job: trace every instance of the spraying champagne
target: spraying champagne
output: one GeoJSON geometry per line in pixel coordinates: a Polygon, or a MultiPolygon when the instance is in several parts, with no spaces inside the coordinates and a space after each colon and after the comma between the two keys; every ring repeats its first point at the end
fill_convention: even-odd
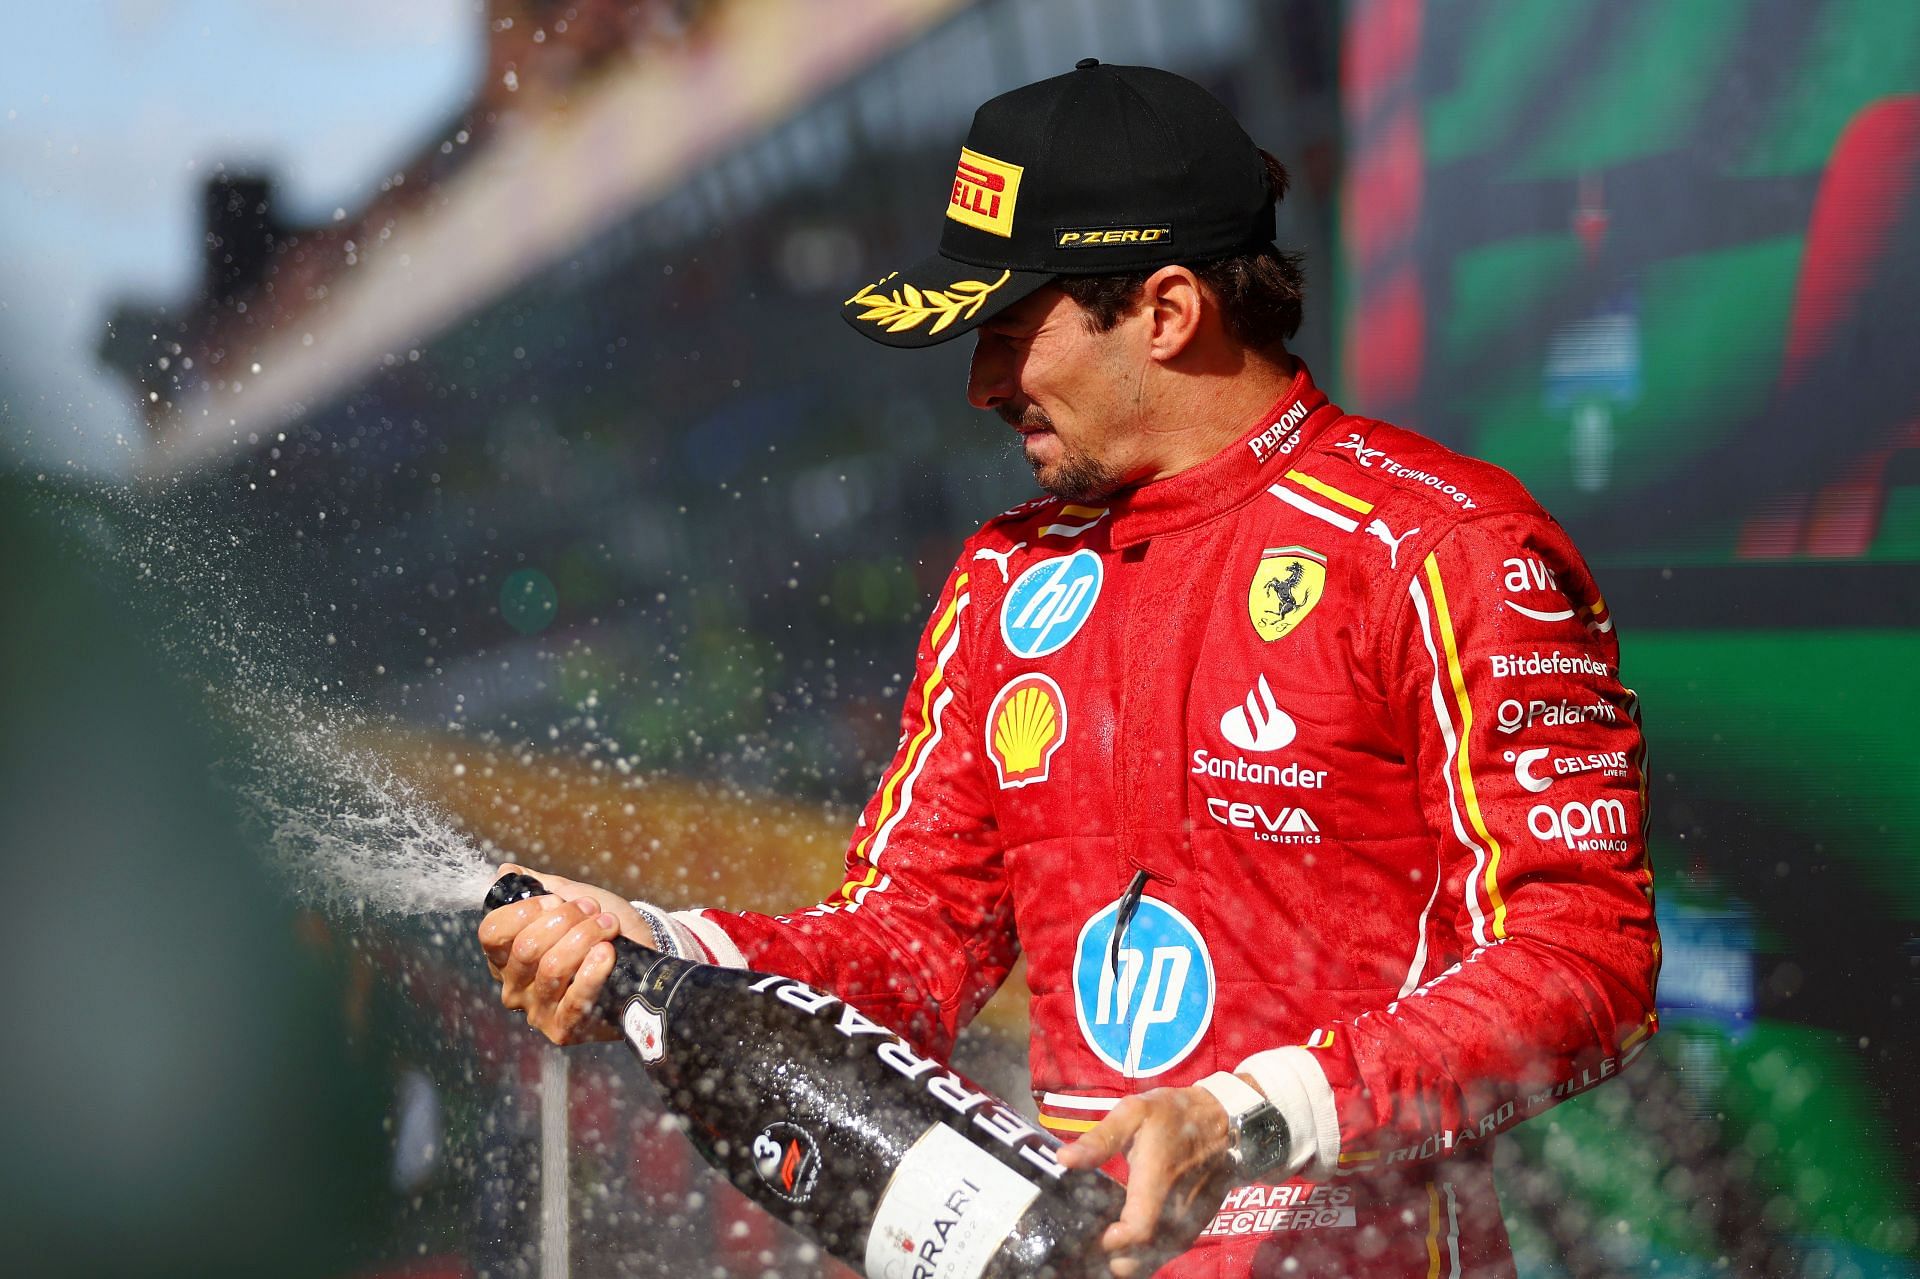
{"type": "MultiPolygon", "coordinates": [[[[667,1106],[687,1120],[689,1137],[705,1159],[768,1211],[873,1279],[1000,1279],[1021,1276],[1072,1277],[1106,1272],[1097,1238],[1120,1214],[1125,1190],[1103,1173],[1064,1169],[1053,1156],[1060,1143],[1004,1103],[912,1047],[904,1038],[838,999],[789,978],[700,964],[661,954],[622,937],[613,941],[617,957],[597,1010],[614,1024],[651,1073],[667,1106]]],[[[489,910],[546,892],[531,876],[511,874],[499,878],[485,899],[489,910]]]]}

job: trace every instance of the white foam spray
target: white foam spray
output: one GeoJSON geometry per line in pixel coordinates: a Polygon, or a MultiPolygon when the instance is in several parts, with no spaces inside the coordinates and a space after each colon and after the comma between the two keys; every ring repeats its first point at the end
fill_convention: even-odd
{"type": "Polygon", "coordinates": [[[262,572],[260,563],[243,563],[250,541],[187,489],[178,486],[95,491],[93,517],[68,511],[96,552],[133,570],[158,643],[201,683],[210,713],[233,745],[219,775],[237,799],[254,838],[298,899],[333,914],[401,916],[477,910],[504,856],[462,832],[446,812],[400,774],[374,745],[379,724],[351,703],[317,657],[333,641],[325,622],[297,590],[261,592],[240,585],[262,572]]]}

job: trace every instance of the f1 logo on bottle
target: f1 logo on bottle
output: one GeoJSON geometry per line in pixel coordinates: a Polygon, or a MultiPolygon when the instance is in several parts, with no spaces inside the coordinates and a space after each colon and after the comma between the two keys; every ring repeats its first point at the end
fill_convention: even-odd
{"type": "Polygon", "coordinates": [[[1078,550],[1070,555],[1043,560],[1024,571],[1007,592],[1000,614],[1001,635],[1009,650],[1022,658],[1038,658],[1060,650],[1077,634],[1093,610],[1103,583],[1103,571],[1099,557],[1089,550],[1078,550]]]}
{"type": "Polygon", "coordinates": [[[1209,1029],[1217,989],[1210,955],[1198,930],[1184,914],[1158,899],[1143,896],[1122,938],[1117,967],[1110,960],[1111,941],[1120,903],[1114,901],[1092,916],[1080,932],[1072,971],[1076,1016],[1085,1041],[1102,1062],[1129,1078],[1148,1078],[1163,1073],[1188,1057],[1209,1029]]]}

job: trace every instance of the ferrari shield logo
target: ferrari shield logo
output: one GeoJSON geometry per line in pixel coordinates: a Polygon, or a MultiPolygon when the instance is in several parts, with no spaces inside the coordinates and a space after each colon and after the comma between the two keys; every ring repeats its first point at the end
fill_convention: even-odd
{"type": "Polygon", "coordinates": [[[1249,593],[1249,615],[1254,627],[1263,640],[1271,642],[1283,638],[1302,622],[1319,602],[1324,591],[1327,557],[1309,549],[1298,546],[1266,550],[1253,577],[1249,593]]]}

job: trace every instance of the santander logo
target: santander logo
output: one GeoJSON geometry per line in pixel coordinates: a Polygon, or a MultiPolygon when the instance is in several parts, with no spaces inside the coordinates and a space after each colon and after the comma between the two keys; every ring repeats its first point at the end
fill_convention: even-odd
{"type": "Polygon", "coordinates": [[[1252,753],[1265,753],[1280,749],[1292,742],[1296,734],[1296,727],[1292,718],[1279,706],[1263,673],[1258,678],[1257,687],[1248,694],[1243,704],[1229,709],[1220,719],[1220,730],[1227,741],[1242,750],[1252,753]]]}

